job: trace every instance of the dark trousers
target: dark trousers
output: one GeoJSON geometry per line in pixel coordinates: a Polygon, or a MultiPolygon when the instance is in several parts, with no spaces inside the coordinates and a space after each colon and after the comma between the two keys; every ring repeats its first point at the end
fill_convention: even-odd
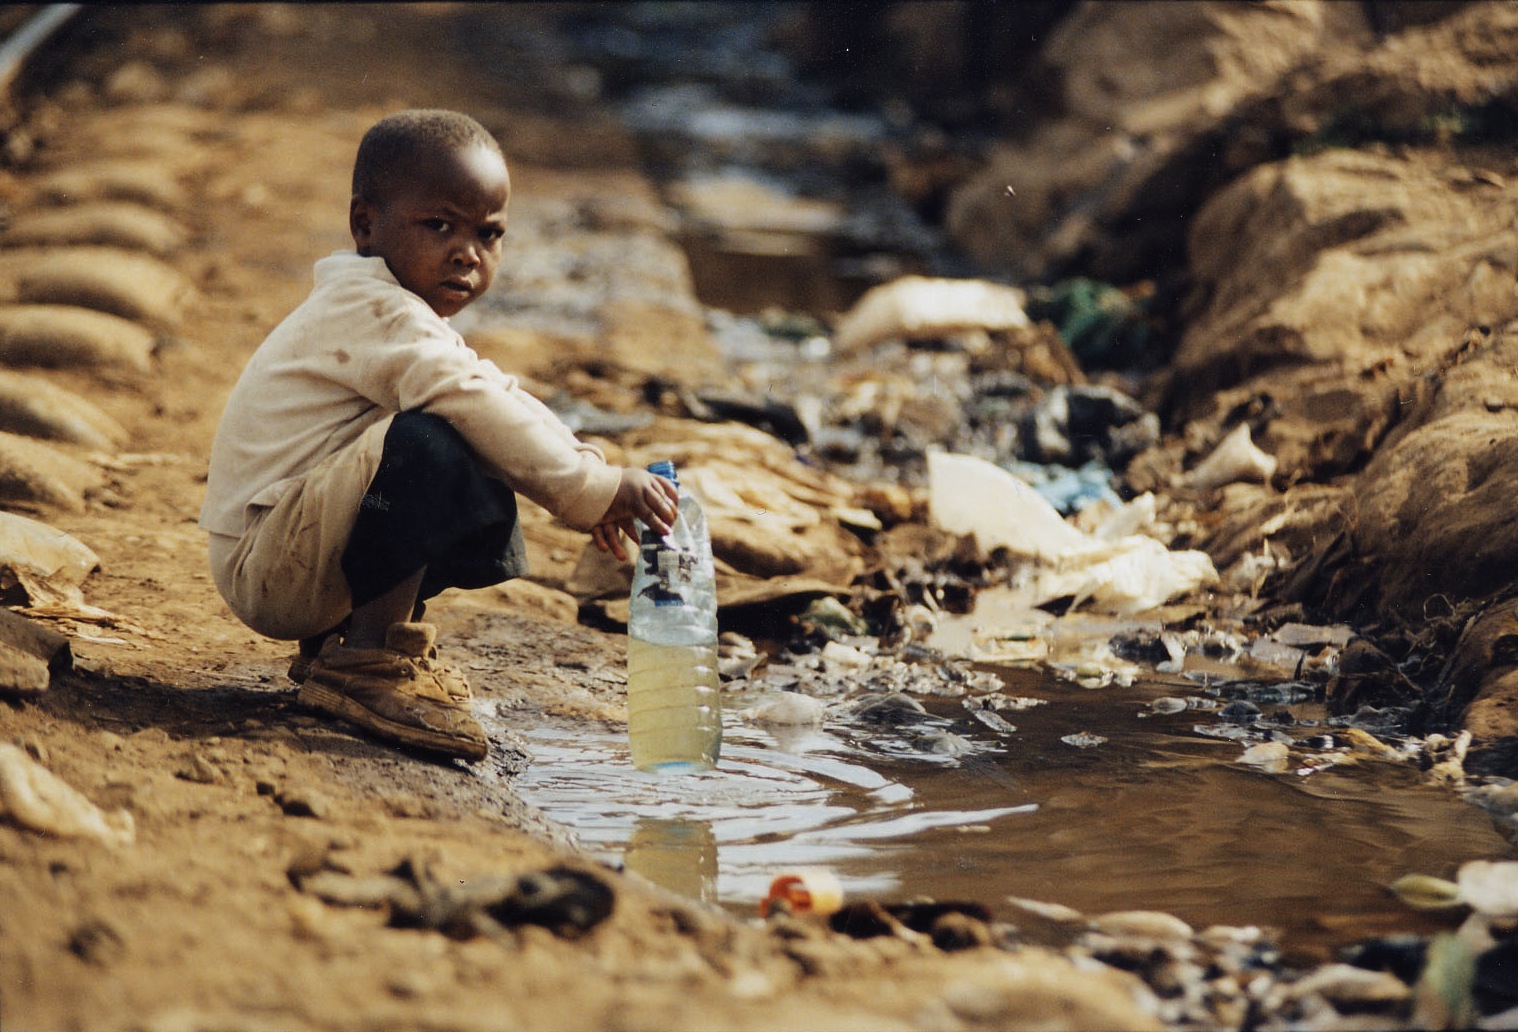
{"type": "Polygon", "coordinates": [[[418,601],[433,597],[448,587],[480,588],[526,574],[527,564],[515,494],[503,483],[486,475],[465,438],[442,417],[417,410],[396,414],[385,438],[380,464],[360,504],[351,536],[340,561],[356,608],[376,599],[421,569],[426,569],[418,601]]]}

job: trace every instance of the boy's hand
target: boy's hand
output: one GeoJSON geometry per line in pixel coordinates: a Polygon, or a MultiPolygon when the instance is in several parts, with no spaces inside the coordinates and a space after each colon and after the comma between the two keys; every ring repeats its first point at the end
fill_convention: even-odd
{"type": "Polygon", "coordinates": [[[620,561],[625,561],[630,557],[622,541],[623,536],[632,541],[637,539],[635,520],[641,521],[661,536],[669,533],[677,514],[678,490],[669,480],[637,467],[626,467],[622,471],[620,484],[611,505],[602,519],[590,532],[600,551],[610,552],[620,561]]]}

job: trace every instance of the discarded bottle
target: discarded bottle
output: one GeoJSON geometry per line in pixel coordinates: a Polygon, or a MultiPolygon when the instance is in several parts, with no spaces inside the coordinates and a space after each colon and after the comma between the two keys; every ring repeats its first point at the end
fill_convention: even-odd
{"type": "MultiPolygon", "coordinates": [[[[683,772],[711,769],[718,761],[721,738],[720,688],[717,660],[717,615],[714,566],[704,513],[687,489],[680,489],[678,515],[669,534],[662,537],[640,523],[639,553],[634,568],[630,604],[628,660],[628,704],[630,745],[633,763],[640,771],[683,772]]],[[[651,463],[649,470],[679,484],[672,461],[651,463]]]]}

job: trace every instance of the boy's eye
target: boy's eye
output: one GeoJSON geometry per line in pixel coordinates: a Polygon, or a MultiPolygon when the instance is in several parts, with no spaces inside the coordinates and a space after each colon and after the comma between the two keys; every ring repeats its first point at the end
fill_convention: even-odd
{"type": "Polygon", "coordinates": [[[483,242],[492,244],[501,239],[504,235],[504,230],[498,227],[488,227],[480,229],[479,236],[483,242]]]}
{"type": "Polygon", "coordinates": [[[451,223],[446,220],[434,218],[425,220],[424,225],[428,228],[435,231],[445,233],[451,230],[451,223]]]}

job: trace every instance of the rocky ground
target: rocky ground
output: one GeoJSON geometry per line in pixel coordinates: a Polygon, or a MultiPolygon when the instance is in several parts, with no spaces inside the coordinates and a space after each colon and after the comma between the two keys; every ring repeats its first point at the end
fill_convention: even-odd
{"type": "MultiPolygon", "coordinates": [[[[604,437],[608,451],[631,462],[668,453],[715,485],[740,480],[757,491],[728,510],[770,508],[718,530],[727,599],[761,604],[818,597],[872,570],[877,604],[889,554],[950,557],[954,544],[925,524],[921,490],[793,467],[787,446],[744,425],[695,421],[684,391],[724,377],[661,200],[625,131],[605,116],[572,68],[537,79],[490,66],[493,21],[464,5],[90,9],[31,64],[14,103],[0,188],[11,214],[1,266],[0,356],[18,375],[6,411],[61,387],[93,407],[57,401],[0,450],[5,507],[72,536],[99,557],[89,577],[15,568],[0,583],[29,626],[62,633],[22,652],[52,660],[39,682],[18,674],[0,715],[5,821],[0,823],[0,1022],[7,1028],[1133,1028],[1339,1020],[1339,1012],[1408,1021],[1412,990],[1386,971],[1284,977],[1242,929],[1195,935],[1156,914],[1113,919],[1073,948],[1002,948],[1005,931],[958,918],[913,930],[878,912],[879,937],[844,937],[803,918],[746,924],[577,858],[567,835],[512,795],[509,776],[528,761],[509,733],[543,710],[618,721],[623,651],[610,572],[581,564],[582,540],[529,513],[532,584],[444,599],[434,613],[504,731],[489,761],[472,769],[398,752],[298,712],[283,673],[290,649],[250,633],[226,612],[207,576],[196,517],[220,401],[265,331],[305,295],[313,260],[346,244],[347,173],[358,137],[375,118],[400,106],[458,106],[497,131],[513,164],[513,244],[527,256],[503,278],[561,316],[551,330],[481,333],[471,342],[549,397],[563,390],[613,415],[658,414],[658,422],[604,437]],[[6,324],[20,305],[82,301],[120,314],[128,328],[6,324]],[[579,248],[557,266],[530,257],[539,238],[579,248]],[[850,526],[896,526],[868,548],[850,526]]],[[[1454,648],[1470,614],[1506,620],[1506,495],[1514,267],[1510,143],[1419,135],[1427,116],[1512,100],[1514,15],[1508,4],[1450,5],[1449,17],[1379,36],[1356,5],[1304,3],[1202,9],[1208,62],[1170,66],[1178,82],[1125,79],[1119,5],[1080,7],[1046,55],[1073,85],[1069,114],[960,175],[945,217],[967,250],[990,262],[1015,251],[1033,276],[1076,261],[1118,283],[1141,278],[1116,258],[1164,260],[1182,242],[1135,228],[1171,214],[1189,229],[1187,328],[1169,365],[1135,390],[1165,414],[1167,435],[1129,468],[1133,489],[1161,492],[1186,545],[1207,549],[1224,577],[1251,563],[1254,608],[1278,604],[1382,632],[1337,682],[1343,706],[1426,703],[1428,728],[1471,722],[1489,748],[1513,736],[1503,624],[1478,625],[1454,648]],[[1241,422],[1278,463],[1265,482],[1203,491],[1183,473],[1241,422]],[[1349,85],[1379,100],[1370,149],[1280,154],[1288,136],[1321,137],[1349,85]],[[1223,138],[1230,167],[1183,200],[1159,186],[1192,177],[1223,138]],[[1078,90],[1104,58],[1116,70],[1102,89],[1078,90]],[[1111,116],[1123,126],[1122,148],[1093,130],[1111,116]],[[1014,185],[1031,215],[993,206],[1014,185]]],[[[1062,349],[1039,337],[1018,353],[1057,382],[1084,380],[1062,349]]],[[[1452,1028],[1468,1017],[1420,999],[1418,1021],[1452,1028]]]]}

